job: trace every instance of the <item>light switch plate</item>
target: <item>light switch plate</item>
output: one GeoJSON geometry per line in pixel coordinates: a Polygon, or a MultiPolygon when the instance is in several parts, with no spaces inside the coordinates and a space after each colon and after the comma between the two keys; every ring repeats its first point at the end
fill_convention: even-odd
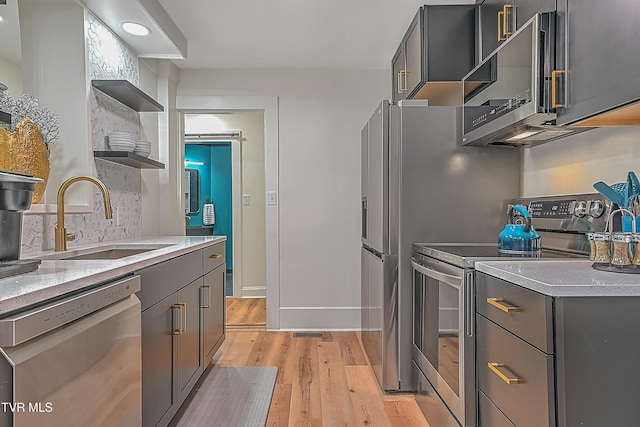
{"type": "Polygon", "coordinates": [[[245,194],[245,195],[242,196],[242,202],[243,206],[250,206],[250,195],[245,194]]]}

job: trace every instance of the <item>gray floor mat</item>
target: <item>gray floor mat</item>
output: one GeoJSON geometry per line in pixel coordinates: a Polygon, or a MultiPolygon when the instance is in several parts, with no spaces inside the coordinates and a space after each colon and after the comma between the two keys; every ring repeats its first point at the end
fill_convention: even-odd
{"type": "Polygon", "coordinates": [[[200,383],[195,392],[171,423],[172,426],[184,427],[201,426],[224,427],[263,427],[266,422],[275,384],[278,367],[217,367],[213,366],[200,383]]]}

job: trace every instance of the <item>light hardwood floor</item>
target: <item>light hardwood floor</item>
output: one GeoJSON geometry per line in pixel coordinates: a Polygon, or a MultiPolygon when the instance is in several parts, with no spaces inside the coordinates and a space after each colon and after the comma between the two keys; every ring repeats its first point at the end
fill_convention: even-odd
{"type": "Polygon", "coordinates": [[[266,298],[240,298],[226,297],[226,320],[227,330],[266,330],[266,298]]]}
{"type": "Polygon", "coordinates": [[[276,384],[267,423],[271,427],[290,426],[295,427],[356,426],[429,427],[419,409],[412,394],[384,394],[380,390],[367,361],[355,332],[324,333],[322,337],[296,337],[290,332],[242,331],[228,331],[226,339],[212,362],[218,366],[275,366],[279,368],[276,384]]]}

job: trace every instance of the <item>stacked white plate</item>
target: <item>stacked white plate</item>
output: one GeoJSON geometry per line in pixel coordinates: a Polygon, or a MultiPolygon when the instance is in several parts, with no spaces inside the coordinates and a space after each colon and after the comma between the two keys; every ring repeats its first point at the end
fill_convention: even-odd
{"type": "Polygon", "coordinates": [[[108,138],[110,149],[116,151],[122,151],[133,152],[136,146],[136,135],[124,132],[113,132],[108,138]]]}
{"type": "Polygon", "coordinates": [[[144,157],[148,157],[150,153],[151,149],[151,141],[137,140],[135,144],[135,146],[134,153],[144,157]]]}

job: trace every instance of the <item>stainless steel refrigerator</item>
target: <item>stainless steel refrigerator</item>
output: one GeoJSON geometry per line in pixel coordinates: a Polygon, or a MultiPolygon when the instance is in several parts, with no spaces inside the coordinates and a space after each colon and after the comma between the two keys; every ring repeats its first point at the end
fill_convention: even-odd
{"type": "Polygon", "coordinates": [[[426,106],[424,100],[404,100],[397,103],[382,101],[362,131],[362,242],[361,255],[362,341],[369,360],[382,389],[390,391],[413,390],[411,371],[412,325],[412,277],[410,260],[413,242],[496,242],[498,233],[504,225],[504,209],[506,200],[520,196],[520,155],[517,149],[509,147],[462,147],[459,135],[460,107],[426,106]]]}

